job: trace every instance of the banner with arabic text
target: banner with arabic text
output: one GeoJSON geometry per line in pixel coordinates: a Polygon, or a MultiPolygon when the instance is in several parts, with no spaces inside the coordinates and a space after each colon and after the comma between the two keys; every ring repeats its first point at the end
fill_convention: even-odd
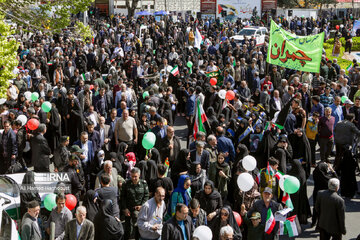
{"type": "Polygon", "coordinates": [[[318,73],[320,70],[320,65],[322,54],[324,37],[324,33],[316,34],[318,35],[301,36],[296,35],[286,31],[280,27],[273,21],[271,21],[271,25],[269,43],[269,50],[267,56],[267,61],[268,63],[284,67],[291,69],[300,70],[306,72],[314,72],[318,73]]]}

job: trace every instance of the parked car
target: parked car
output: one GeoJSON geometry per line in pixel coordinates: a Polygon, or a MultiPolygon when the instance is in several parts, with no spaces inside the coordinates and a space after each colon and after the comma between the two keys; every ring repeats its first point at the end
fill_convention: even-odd
{"type": "Polygon", "coordinates": [[[0,197],[0,240],[19,240],[20,238],[19,234],[17,230],[17,226],[15,220],[12,219],[9,215],[5,209],[5,207],[9,204],[11,204],[11,200],[0,197]]]}
{"type": "Polygon", "coordinates": [[[241,30],[234,36],[230,38],[233,39],[234,39],[237,44],[242,44],[244,39],[244,36],[248,39],[255,37],[256,39],[257,46],[263,45],[265,42],[265,37],[268,33],[268,31],[266,27],[246,27],[241,30]]]}

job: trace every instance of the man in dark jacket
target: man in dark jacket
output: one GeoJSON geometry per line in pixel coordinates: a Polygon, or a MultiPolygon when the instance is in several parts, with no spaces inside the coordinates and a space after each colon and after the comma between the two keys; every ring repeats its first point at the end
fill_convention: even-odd
{"type": "Polygon", "coordinates": [[[46,139],[45,140],[44,133],[45,135],[47,129],[45,124],[40,124],[37,130],[38,132],[37,136],[32,137],[30,141],[32,152],[32,162],[34,167],[34,171],[37,172],[49,172],[49,168],[50,162],[49,155],[51,154],[51,150],[46,139]]]}
{"type": "Polygon", "coordinates": [[[42,236],[42,231],[40,226],[37,220],[40,212],[40,208],[39,203],[35,200],[32,201],[28,203],[28,212],[24,214],[24,215],[21,222],[21,239],[28,240],[39,240],[43,239],[42,236]]]}
{"type": "Polygon", "coordinates": [[[206,171],[208,171],[210,163],[210,155],[208,151],[206,150],[204,150],[205,144],[205,142],[196,141],[196,150],[192,150],[190,153],[190,158],[192,162],[197,162],[201,164],[201,168],[205,170],[206,171]]]}
{"type": "Polygon", "coordinates": [[[171,165],[175,160],[176,160],[181,149],[180,140],[174,133],[174,128],[170,125],[167,129],[165,137],[161,139],[160,144],[159,143],[160,148],[161,160],[164,162],[167,157],[171,165]]]}
{"type": "Polygon", "coordinates": [[[319,216],[319,221],[318,225],[320,230],[320,239],[323,240],[332,238],[333,239],[342,239],[342,235],[346,235],[345,220],[345,205],[344,201],[337,193],[340,183],[338,179],[333,178],[328,181],[328,190],[324,190],[319,192],[317,196],[316,204],[315,208],[319,216]]]}
{"type": "Polygon", "coordinates": [[[192,234],[194,229],[191,218],[188,215],[188,208],[185,204],[179,203],[178,203],[176,207],[176,211],[175,216],[174,216],[165,223],[162,230],[162,234],[161,239],[164,240],[176,240],[191,239],[192,234]],[[186,239],[185,237],[186,234],[186,239]]]}
{"type": "Polygon", "coordinates": [[[9,167],[15,163],[18,151],[18,147],[16,139],[16,135],[14,131],[12,130],[10,125],[10,121],[5,121],[3,125],[4,129],[4,131],[1,136],[0,141],[0,152],[1,154],[0,159],[2,160],[2,164],[0,164],[0,174],[5,174],[5,173],[9,168],[9,167]]]}

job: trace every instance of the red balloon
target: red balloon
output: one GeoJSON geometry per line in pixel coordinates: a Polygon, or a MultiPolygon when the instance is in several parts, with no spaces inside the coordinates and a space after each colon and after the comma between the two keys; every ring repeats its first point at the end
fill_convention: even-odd
{"type": "Polygon", "coordinates": [[[338,25],[336,25],[336,29],[339,30],[340,26],[338,25]]]}
{"type": "Polygon", "coordinates": [[[66,196],[66,200],[65,205],[70,211],[75,208],[75,207],[77,204],[77,200],[75,196],[71,194],[67,194],[66,196]]]}
{"type": "Polygon", "coordinates": [[[234,211],[233,210],[233,214],[238,225],[239,227],[241,225],[242,221],[242,219],[239,213],[234,211]]]}
{"type": "Polygon", "coordinates": [[[210,80],[210,84],[213,86],[217,84],[217,79],[215,78],[211,78],[210,80]]]}
{"type": "Polygon", "coordinates": [[[30,130],[36,130],[38,127],[40,123],[39,122],[37,119],[30,119],[27,124],[27,125],[30,130]]]}
{"type": "Polygon", "coordinates": [[[228,90],[226,94],[226,99],[230,100],[230,101],[234,99],[235,95],[235,94],[232,90],[228,90]]]}

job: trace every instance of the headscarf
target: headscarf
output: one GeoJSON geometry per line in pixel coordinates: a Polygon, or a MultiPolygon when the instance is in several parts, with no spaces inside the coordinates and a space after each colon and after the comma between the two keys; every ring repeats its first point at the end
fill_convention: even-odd
{"type": "Polygon", "coordinates": [[[233,228],[234,232],[234,240],[240,240],[242,237],[241,231],[236,221],[232,210],[231,207],[226,205],[227,206],[222,207],[219,212],[215,219],[211,222],[211,228],[213,232],[213,239],[219,239],[220,230],[222,226],[221,225],[221,210],[225,210],[227,211],[229,215],[228,214],[227,224],[233,228]]]}
{"type": "Polygon", "coordinates": [[[113,163],[113,166],[116,168],[119,175],[122,175],[122,167],[117,155],[115,152],[110,152],[109,155],[110,161],[111,159],[113,163]],[[115,160],[112,160],[113,158],[115,160]]]}
{"type": "Polygon", "coordinates": [[[184,187],[185,180],[190,179],[188,175],[181,175],[179,178],[178,183],[176,188],[175,188],[173,193],[178,192],[179,194],[180,192],[182,196],[184,201],[184,204],[188,206],[190,201],[189,197],[186,193],[187,190],[184,187]]]}
{"type": "Polygon", "coordinates": [[[188,160],[187,162],[187,157],[190,151],[187,149],[181,149],[179,153],[178,158],[175,160],[171,170],[172,170],[172,173],[177,174],[186,171],[188,171],[190,167],[190,164],[188,160]]]}
{"type": "Polygon", "coordinates": [[[161,162],[161,157],[159,151],[155,148],[153,148],[150,150],[151,154],[151,159],[155,161],[157,163],[155,164],[160,164],[161,162]]]}
{"type": "Polygon", "coordinates": [[[90,189],[90,190],[87,191],[86,194],[84,201],[84,205],[86,208],[87,212],[86,217],[92,222],[94,221],[95,217],[99,210],[99,207],[97,203],[95,202],[94,204],[95,195],[96,195],[95,191],[90,189]]]}
{"type": "Polygon", "coordinates": [[[123,164],[125,156],[125,152],[127,145],[126,143],[122,142],[120,143],[119,144],[117,148],[117,156],[121,163],[122,164],[123,164]]]}
{"type": "Polygon", "coordinates": [[[209,194],[206,194],[205,191],[203,191],[205,198],[209,199],[207,200],[211,200],[218,199],[220,197],[221,199],[221,196],[219,192],[215,190],[215,188],[214,183],[210,180],[206,180],[204,186],[204,187],[206,186],[210,186],[212,190],[213,191],[209,194]]]}
{"type": "Polygon", "coordinates": [[[122,225],[120,221],[117,221],[113,215],[113,203],[110,199],[105,199],[101,204],[100,210],[96,216],[95,219],[94,223],[95,227],[95,239],[105,239],[109,240],[116,239],[121,239],[121,238],[124,234],[124,230],[122,225]]]}

